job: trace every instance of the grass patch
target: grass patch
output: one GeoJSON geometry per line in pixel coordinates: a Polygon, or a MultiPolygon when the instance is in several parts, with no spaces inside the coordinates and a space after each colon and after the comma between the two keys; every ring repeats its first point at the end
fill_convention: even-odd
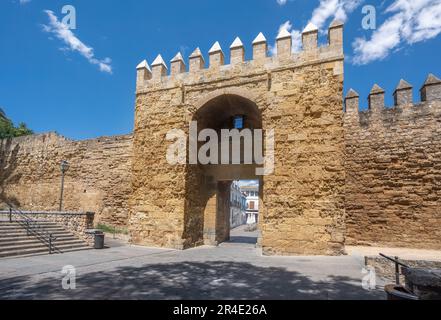
{"type": "Polygon", "coordinates": [[[119,234],[128,235],[128,230],[125,228],[118,228],[106,225],[107,224],[97,224],[96,229],[98,229],[106,233],[119,234]]]}

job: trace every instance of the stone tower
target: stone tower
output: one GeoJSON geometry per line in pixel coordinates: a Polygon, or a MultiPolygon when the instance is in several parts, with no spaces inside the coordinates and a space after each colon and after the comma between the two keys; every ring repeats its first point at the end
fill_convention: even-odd
{"type": "MultiPolygon", "coordinates": [[[[137,68],[136,114],[133,147],[132,182],[133,193],[130,202],[129,228],[134,244],[184,249],[204,244],[216,244],[228,239],[229,186],[232,180],[257,178],[260,182],[260,235],[259,242],[264,254],[342,254],[344,247],[345,232],[344,185],[345,181],[344,158],[344,134],[342,116],[343,78],[343,24],[335,20],[328,29],[328,45],[318,47],[318,28],[309,24],[302,33],[303,48],[301,52],[292,53],[292,38],[289,32],[282,30],[276,40],[277,54],[268,56],[268,44],[262,33],[252,43],[253,60],[245,61],[245,47],[240,39],[236,38],[230,47],[229,64],[221,46],[217,41],[208,53],[207,64],[199,47],[189,56],[188,67],[179,52],[171,61],[169,70],[160,54],[150,66],[144,60],[137,68]],[[274,169],[270,175],[256,175],[258,164],[204,165],[200,163],[192,164],[188,155],[186,164],[170,164],[167,158],[171,132],[190,133],[192,120],[198,122],[198,131],[208,128],[218,131],[229,127],[232,117],[243,114],[245,128],[262,129],[266,137],[270,132],[274,132],[274,169]]],[[[191,148],[191,141],[185,141],[183,147],[191,148]]],[[[264,154],[270,153],[265,145],[264,154]]]]}

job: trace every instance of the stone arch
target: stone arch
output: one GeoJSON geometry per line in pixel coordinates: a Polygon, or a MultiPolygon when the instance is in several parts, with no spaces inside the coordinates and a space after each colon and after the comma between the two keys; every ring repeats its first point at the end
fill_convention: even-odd
{"type": "Polygon", "coordinates": [[[257,101],[257,95],[251,90],[247,90],[243,88],[235,87],[228,87],[226,88],[218,89],[210,92],[201,97],[194,105],[196,111],[203,107],[205,105],[212,100],[220,96],[227,95],[229,95],[238,96],[253,102],[257,101]]]}
{"type": "MultiPolygon", "coordinates": [[[[256,165],[232,165],[194,165],[188,164],[186,170],[186,184],[183,243],[185,248],[205,244],[218,244],[229,239],[229,217],[225,220],[225,213],[230,211],[223,204],[229,203],[229,188],[233,180],[248,179],[260,179],[262,184],[263,180],[256,176],[256,165]]],[[[198,120],[198,131],[209,128],[215,130],[228,129],[229,120],[237,113],[245,115],[245,123],[244,128],[255,129],[263,129],[262,111],[255,102],[256,96],[250,92],[239,88],[228,88],[213,91],[205,95],[195,103],[195,111],[192,115],[192,120],[198,120]]]]}

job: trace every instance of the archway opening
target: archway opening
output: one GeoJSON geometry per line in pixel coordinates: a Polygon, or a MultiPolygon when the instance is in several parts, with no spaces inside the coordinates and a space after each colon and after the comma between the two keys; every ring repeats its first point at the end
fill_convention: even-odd
{"type": "Polygon", "coordinates": [[[233,243],[252,244],[257,244],[259,236],[259,209],[260,195],[259,180],[240,180],[238,181],[233,181],[231,185],[230,198],[230,235],[229,242],[233,243]]]}
{"type": "Polygon", "coordinates": [[[247,216],[247,196],[239,198],[242,193],[239,180],[254,181],[258,190],[253,194],[256,198],[252,207],[257,208],[261,207],[263,181],[262,177],[257,175],[256,169],[261,166],[259,159],[259,154],[263,156],[263,147],[262,118],[260,110],[254,102],[241,96],[230,94],[223,94],[207,102],[194,114],[193,124],[197,124],[197,144],[198,158],[197,164],[187,164],[184,242],[186,247],[204,244],[209,245],[217,245],[232,239],[234,243],[242,240],[253,241],[240,235],[233,234],[231,230],[240,227],[245,228],[248,223],[254,226],[249,232],[255,232],[257,241],[260,221],[258,215],[254,216],[255,221],[247,216]],[[245,201],[245,208],[237,203],[245,201]]]}

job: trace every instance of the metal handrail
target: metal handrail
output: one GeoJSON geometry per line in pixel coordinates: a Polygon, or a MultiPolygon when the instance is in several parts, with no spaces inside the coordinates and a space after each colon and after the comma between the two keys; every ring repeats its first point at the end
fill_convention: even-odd
{"type": "Polygon", "coordinates": [[[399,285],[400,285],[400,277],[401,273],[400,270],[400,266],[406,269],[407,269],[411,268],[407,265],[399,261],[399,257],[397,257],[393,258],[381,253],[380,254],[380,255],[390,261],[394,262],[395,266],[395,274],[396,284],[399,285]]]}
{"type": "Polygon", "coordinates": [[[55,247],[56,246],[52,243],[58,239],[52,235],[53,234],[46,231],[39,225],[37,220],[34,220],[18,209],[15,208],[8,204],[9,208],[9,222],[12,223],[13,221],[13,216],[18,216],[22,220],[16,220],[19,224],[25,228],[28,236],[32,234],[34,236],[44,244],[48,246],[49,250],[49,255],[56,251],[57,252],[61,252],[55,247]]]}

